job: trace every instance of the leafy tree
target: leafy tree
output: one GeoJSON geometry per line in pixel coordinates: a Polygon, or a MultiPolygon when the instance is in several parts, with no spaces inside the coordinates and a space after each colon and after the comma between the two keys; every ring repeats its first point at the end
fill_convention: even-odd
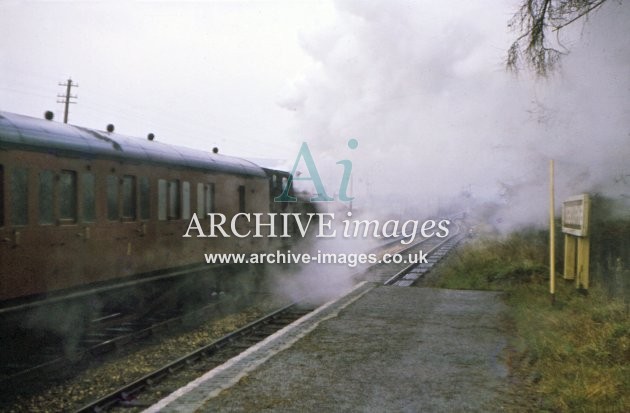
{"type": "Polygon", "coordinates": [[[534,69],[538,75],[545,76],[554,69],[562,56],[569,51],[560,42],[559,34],[562,29],[579,20],[585,18],[609,0],[523,0],[522,5],[509,22],[509,26],[520,34],[508,49],[507,64],[508,69],[517,70],[522,66],[522,62],[534,69]]]}

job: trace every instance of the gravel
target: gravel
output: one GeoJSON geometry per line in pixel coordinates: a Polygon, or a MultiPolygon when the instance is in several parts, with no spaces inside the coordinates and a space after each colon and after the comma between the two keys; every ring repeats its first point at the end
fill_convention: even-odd
{"type": "Polygon", "coordinates": [[[114,354],[106,354],[99,360],[93,360],[87,368],[80,371],[69,379],[48,383],[44,389],[28,395],[18,395],[10,402],[0,406],[0,411],[17,413],[26,412],[55,412],[76,410],[86,404],[115,390],[125,384],[135,380],[168,363],[253,321],[282,305],[278,300],[269,298],[236,313],[220,316],[204,322],[193,329],[183,329],[139,342],[114,354]]]}

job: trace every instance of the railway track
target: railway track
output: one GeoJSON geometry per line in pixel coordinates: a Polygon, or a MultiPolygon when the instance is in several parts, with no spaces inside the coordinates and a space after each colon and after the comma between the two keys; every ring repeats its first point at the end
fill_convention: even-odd
{"type": "MultiPolygon", "coordinates": [[[[138,408],[149,405],[165,394],[192,380],[201,371],[209,370],[277,331],[315,308],[294,303],[265,316],[208,345],[202,347],[98,399],[77,410],[82,412],[110,410],[114,408],[138,408]]],[[[7,376],[0,378],[1,384],[12,384],[27,377],[32,377],[61,369],[65,370],[79,359],[95,356],[122,348],[131,343],[182,323],[184,318],[195,317],[192,313],[172,313],[165,311],[162,318],[155,313],[141,321],[128,319],[122,314],[110,314],[93,321],[101,327],[92,329],[85,335],[72,356],[56,357],[7,376]]],[[[403,262],[377,264],[354,276],[355,280],[363,280],[391,285],[408,286],[414,283],[444,256],[462,237],[455,234],[445,239],[430,238],[419,241],[410,246],[405,246],[395,241],[388,242],[381,246],[381,253],[405,255],[416,253],[421,249],[426,261],[410,263],[403,262]]],[[[202,318],[216,311],[222,301],[218,300],[196,311],[196,318],[202,318]]]]}
{"type": "Polygon", "coordinates": [[[197,377],[200,371],[209,370],[223,363],[248,348],[263,340],[294,321],[315,309],[316,306],[303,303],[294,303],[277,310],[245,326],[162,367],[129,384],[118,389],[95,401],[81,407],[75,412],[80,413],[110,411],[119,408],[124,408],[127,412],[131,408],[146,408],[159,399],[162,394],[175,390],[183,384],[197,377]]]}
{"type": "Polygon", "coordinates": [[[398,262],[380,262],[355,275],[354,278],[357,280],[381,283],[385,285],[412,286],[425,274],[443,258],[454,247],[465,237],[459,231],[445,238],[438,238],[434,237],[420,240],[408,246],[398,245],[387,243],[387,250],[390,255],[398,255],[402,261],[398,262]]]}
{"type": "MultiPolygon", "coordinates": [[[[118,312],[109,313],[92,320],[86,328],[85,334],[81,334],[69,344],[58,339],[42,337],[39,341],[44,345],[33,344],[39,348],[26,356],[18,354],[9,362],[4,362],[0,374],[0,385],[25,380],[43,374],[50,374],[61,371],[66,373],[69,367],[87,358],[118,350],[131,343],[194,320],[202,319],[217,311],[222,302],[217,294],[213,299],[192,311],[179,308],[162,308],[158,311],[145,311],[141,314],[118,312]]],[[[381,254],[387,253],[404,255],[421,248],[432,253],[435,248],[434,244],[443,245],[445,241],[429,238],[405,247],[396,240],[388,241],[378,248],[381,254]]],[[[419,271],[411,271],[403,264],[388,263],[390,264],[377,264],[355,278],[369,281],[384,282],[390,277],[393,271],[400,273],[404,271],[417,275],[419,271]]],[[[426,264],[419,267],[423,272],[429,268],[426,264]]],[[[399,281],[398,286],[409,282],[408,279],[399,281]]],[[[434,258],[430,257],[429,267],[434,258]]],[[[10,347],[11,343],[7,341],[6,346],[10,347]]]]}
{"type": "MultiPolygon", "coordinates": [[[[237,301],[244,300],[237,294],[227,294],[213,284],[214,277],[229,274],[229,279],[239,276],[230,269],[212,267],[218,274],[210,273],[205,279],[198,268],[192,268],[188,273],[181,271],[177,273],[181,277],[189,275],[192,281],[176,283],[176,277],[171,274],[158,276],[154,281],[161,284],[152,287],[151,291],[166,292],[152,295],[151,299],[138,302],[126,298],[116,307],[94,311],[90,308],[92,303],[98,303],[103,288],[80,294],[65,303],[53,298],[49,307],[37,308],[38,315],[48,312],[59,315],[57,322],[65,327],[57,329],[57,325],[47,325],[42,329],[28,327],[28,321],[0,323],[0,347],[4,349],[0,356],[0,389],[12,388],[23,389],[22,383],[41,380],[42,375],[53,380],[70,376],[95,357],[121,350],[132,344],[153,336],[170,331],[177,327],[193,325],[215,314],[222,314],[222,307],[239,308],[237,301]],[[188,285],[194,285],[196,289],[191,289],[188,285]]],[[[136,289],[142,284],[146,290],[151,280],[139,280],[139,284],[128,282],[123,284],[136,289]]],[[[244,301],[252,303],[259,294],[254,294],[244,301]]],[[[6,398],[4,392],[0,390],[0,401],[6,398]]],[[[124,287],[109,287],[115,292],[124,287]]],[[[29,320],[31,316],[25,315],[22,320],[29,320]]],[[[25,310],[32,310],[29,305],[25,310]]]]}
{"type": "Polygon", "coordinates": [[[429,246],[429,250],[423,252],[426,256],[426,261],[411,263],[383,282],[386,285],[409,286],[414,285],[417,281],[450,252],[464,236],[456,235],[434,245],[429,246]]]}
{"type": "MultiPolygon", "coordinates": [[[[315,309],[315,305],[307,306],[293,303],[262,318],[220,339],[162,367],[134,382],[122,387],[102,398],[82,407],[76,413],[97,412],[123,409],[130,411],[148,407],[167,394],[195,379],[201,373],[216,367],[315,309]],[[170,376],[180,376],[175,379],[170,376]]],[[[390,253],[405,254],[416,250],[421,246],[426,252],[426,262],[407,264],[376,264],[362,273],[363,278],[389,285],[410,286],[449,252],[461,238],[458,234],[448,238],[435,240],[430,238],[402,248],[391,242],[386,243],[381,249],[390,253]]]]}
{"type": "Polygon", "coordinates": [[[43,345],[35,352],[30,353],[27,357],[18,357],[19,361],[3,366],[0,378],[0,386],[10,382],[19,382],[35,378],[42,374],[54,375],[56,371],[67,374],[69,368],[73,368],[80,362],[88,358],[119,350],[130,343],[138,341],[195,320],[200,320],[216,312],[221,303],[218,294],[216,299],[203,306],[191,311],[185,311],[180,308],[173,308],[151,313],[150,316],[138,317],[130,313],[112,313],[93,320],[85,333],[68,349],[69,344],[63,342],[58,339],[42,339],[43,345]]]}

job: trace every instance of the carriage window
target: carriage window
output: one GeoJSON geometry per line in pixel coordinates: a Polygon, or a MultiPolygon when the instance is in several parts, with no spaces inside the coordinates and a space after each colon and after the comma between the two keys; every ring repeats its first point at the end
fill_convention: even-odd
{"type": "Polygon", "coordinates": [[[206,212],[214,213],[215,211],[214,198],[215,200],[215,187],[214,183],[210,183],[205,185],[205,193],[206,197],[205,198],[206,212]]]}
{"type": "Polygon", "coordinates": [[[173,180],[168,182],[168,196],[169,200],[168,207],[168,219],[174,220],[175,219],[179,219],[180,215],[180,203],[179,184],[179,180],[173,180]]]}
{"type": "Polygon", "coordinates": [[[109,220],[116,220],[119,218],[118,203],[118,178],[112,175],[108,175],[106,188],[107,194],[107,216],[109,220]]]}
{"type": "Polygon", "coordinates": [[[245,186],[239,186],[238,189],[238,194],[239,208],[239,212],[245,212],[245,186]]]}
{"type": "Polygon", "coordinates": [[[39,173],[39,201],[38,205],[39,211],[39,224],[53,224],[54,222],[53,195],[54,179],[53,171],[45,170],[39,173]]]}
{"type": "Polygon", "coordinates": [[[139,182],[140,198],[139,203],[140,201],[140,218],[144,220],[150,219],[150,186],[148,177],[141,177],[139,182]]]}
{"type": "Polygon", "coordinates": [[[4,172],[3,165],[0,165],[0,227],[4,226],[4,198],[5,200],[4,191],[4,172]]]}
{"type": "Polygon", "coordinates": [[[197,188],[197,212],[200,219],[204,218],[206,214],[214,212],[214,184],[212,183],[208,184],[198,183],[197,188]]]}
{"type": "Polygon", "coordinates": [[[190,183],[186,181],[185,180],[182,184],[182,211],[181,211],[183,220],[184,219],[189,219],[190,217],[190,183]]]}
{"type": "Polygon", "coordinates": [[[124,175],[122,183],[122,215],[124,219],[131,220],[135,220],[136,216],[136,179],[134,176],[124,175]]]}
{"type": "Polygon", "coordinates": [[[272,176],[272,187],[274,190],[277,186],[277,176],[278,175],[274,174],[272,176]]]}
{"type": "Polygon", "coordinates": [[[94,174],[90,173],[83,173],[82,176],[82,217],[84,222],[94,222],[96,217],[95,208],[95,179],[94,174]]]}
{"type": "Polygon", "coordinates": [[[14,168],[11,177],[11,200],[12,222],[13,225],[26,225],[28,221],[28,169],[24,168],[14,168]]]}
{"type": "Polygon", "coordinates": [[[62,170],[59,179],[59,218],[63,220],[75,222],[77,218],[77,176],[75,171],[66,170],[62,170]]]}
{"type": "Polygon", "coordinates": [[[197,214],[199,219],[203,219],[204,218],[206,213],[205,206],[205,185],[202,183],[198,183],[197,186],[197,214]]]}
{"type": "Polygon", "coordinates": [[[163,179],[158,179],[158,220],[167,220],[167,181],[163,179]]]}

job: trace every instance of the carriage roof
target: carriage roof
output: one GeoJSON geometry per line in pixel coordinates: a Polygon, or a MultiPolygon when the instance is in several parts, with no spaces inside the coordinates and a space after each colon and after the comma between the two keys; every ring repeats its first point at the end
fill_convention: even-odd
{"type": "Polygon", "coordinates": [[[0,149],[19,149],[49,153],[61,156],[78,156],[90,159],[107,159],[145,163],[175,167],[183,167],[209,171],[260,177],[265,177],[264,170],[252,162],[239,158],[197,150],[165,143],[77,126],[0,111],[0,149]]]}

